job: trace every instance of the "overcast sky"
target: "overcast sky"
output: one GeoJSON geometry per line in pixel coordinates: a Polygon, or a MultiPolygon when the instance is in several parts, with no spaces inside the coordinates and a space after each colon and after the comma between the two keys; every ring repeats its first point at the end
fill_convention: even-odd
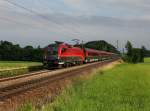
{"type": "Polygon", "coordinates": [[[29,45],[37,46],[39,45],[44,46],[54,41],[70,41],[76,38],[84,41],[97,40],[105,40],[115,45],[117,40],[119,40],[120,49],[123,47],[127,40],[131,40],[135,47],[139,47],[143,45],[150,49],[150,1],[146,0],[0,0],[0,40],[6,40],[11,41],[15,43],[21,44],[22,46],[29,45]]]}

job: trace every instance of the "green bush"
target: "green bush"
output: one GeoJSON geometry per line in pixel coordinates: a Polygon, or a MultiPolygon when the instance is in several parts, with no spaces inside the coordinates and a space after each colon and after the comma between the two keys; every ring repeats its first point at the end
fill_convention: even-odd
{"type": "Polygon", "coordinates": [[[142,46],[141,50],[140,48],[133,48],[131,43],[128,41],[126,45],[127,53],[123,56],[123,60],[129,63],[139,63],[144,62],[144,51],[145,53],[144,49],[145,50],[142,46]]]}

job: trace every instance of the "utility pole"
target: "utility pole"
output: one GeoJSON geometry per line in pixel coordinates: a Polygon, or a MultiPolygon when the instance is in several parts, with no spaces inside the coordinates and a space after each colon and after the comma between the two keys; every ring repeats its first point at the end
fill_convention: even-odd
{"type": "Polygon", "coordinates": [[[123,47],[123,51],[122,52],[124,56],[125,52],[124,48],[123,47]]]}

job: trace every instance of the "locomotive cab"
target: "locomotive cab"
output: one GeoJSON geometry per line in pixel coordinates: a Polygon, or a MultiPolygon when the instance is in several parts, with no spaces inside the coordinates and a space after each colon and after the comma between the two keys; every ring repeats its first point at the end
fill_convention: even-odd
{"type": "Polygon", "coordinates": [[[44,56],[44,65],[49,67],[56,66],[57,66],[59,61],[58,54],[58,45],[56,44],[52,44],[46,47],[44,53],[45,51],[44,56]]]}

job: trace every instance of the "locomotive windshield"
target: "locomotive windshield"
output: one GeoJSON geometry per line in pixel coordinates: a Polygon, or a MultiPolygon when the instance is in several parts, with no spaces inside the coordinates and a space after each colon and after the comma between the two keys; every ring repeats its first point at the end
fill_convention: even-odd
{"type": "Polygon", "coordinates": [[[57,49],[57,45],[55,44],[51,44],[53,45],[49,45],[47,51],[49,56],[50,55],[57,55],[57,51],[58,53],[57,49]]]}

